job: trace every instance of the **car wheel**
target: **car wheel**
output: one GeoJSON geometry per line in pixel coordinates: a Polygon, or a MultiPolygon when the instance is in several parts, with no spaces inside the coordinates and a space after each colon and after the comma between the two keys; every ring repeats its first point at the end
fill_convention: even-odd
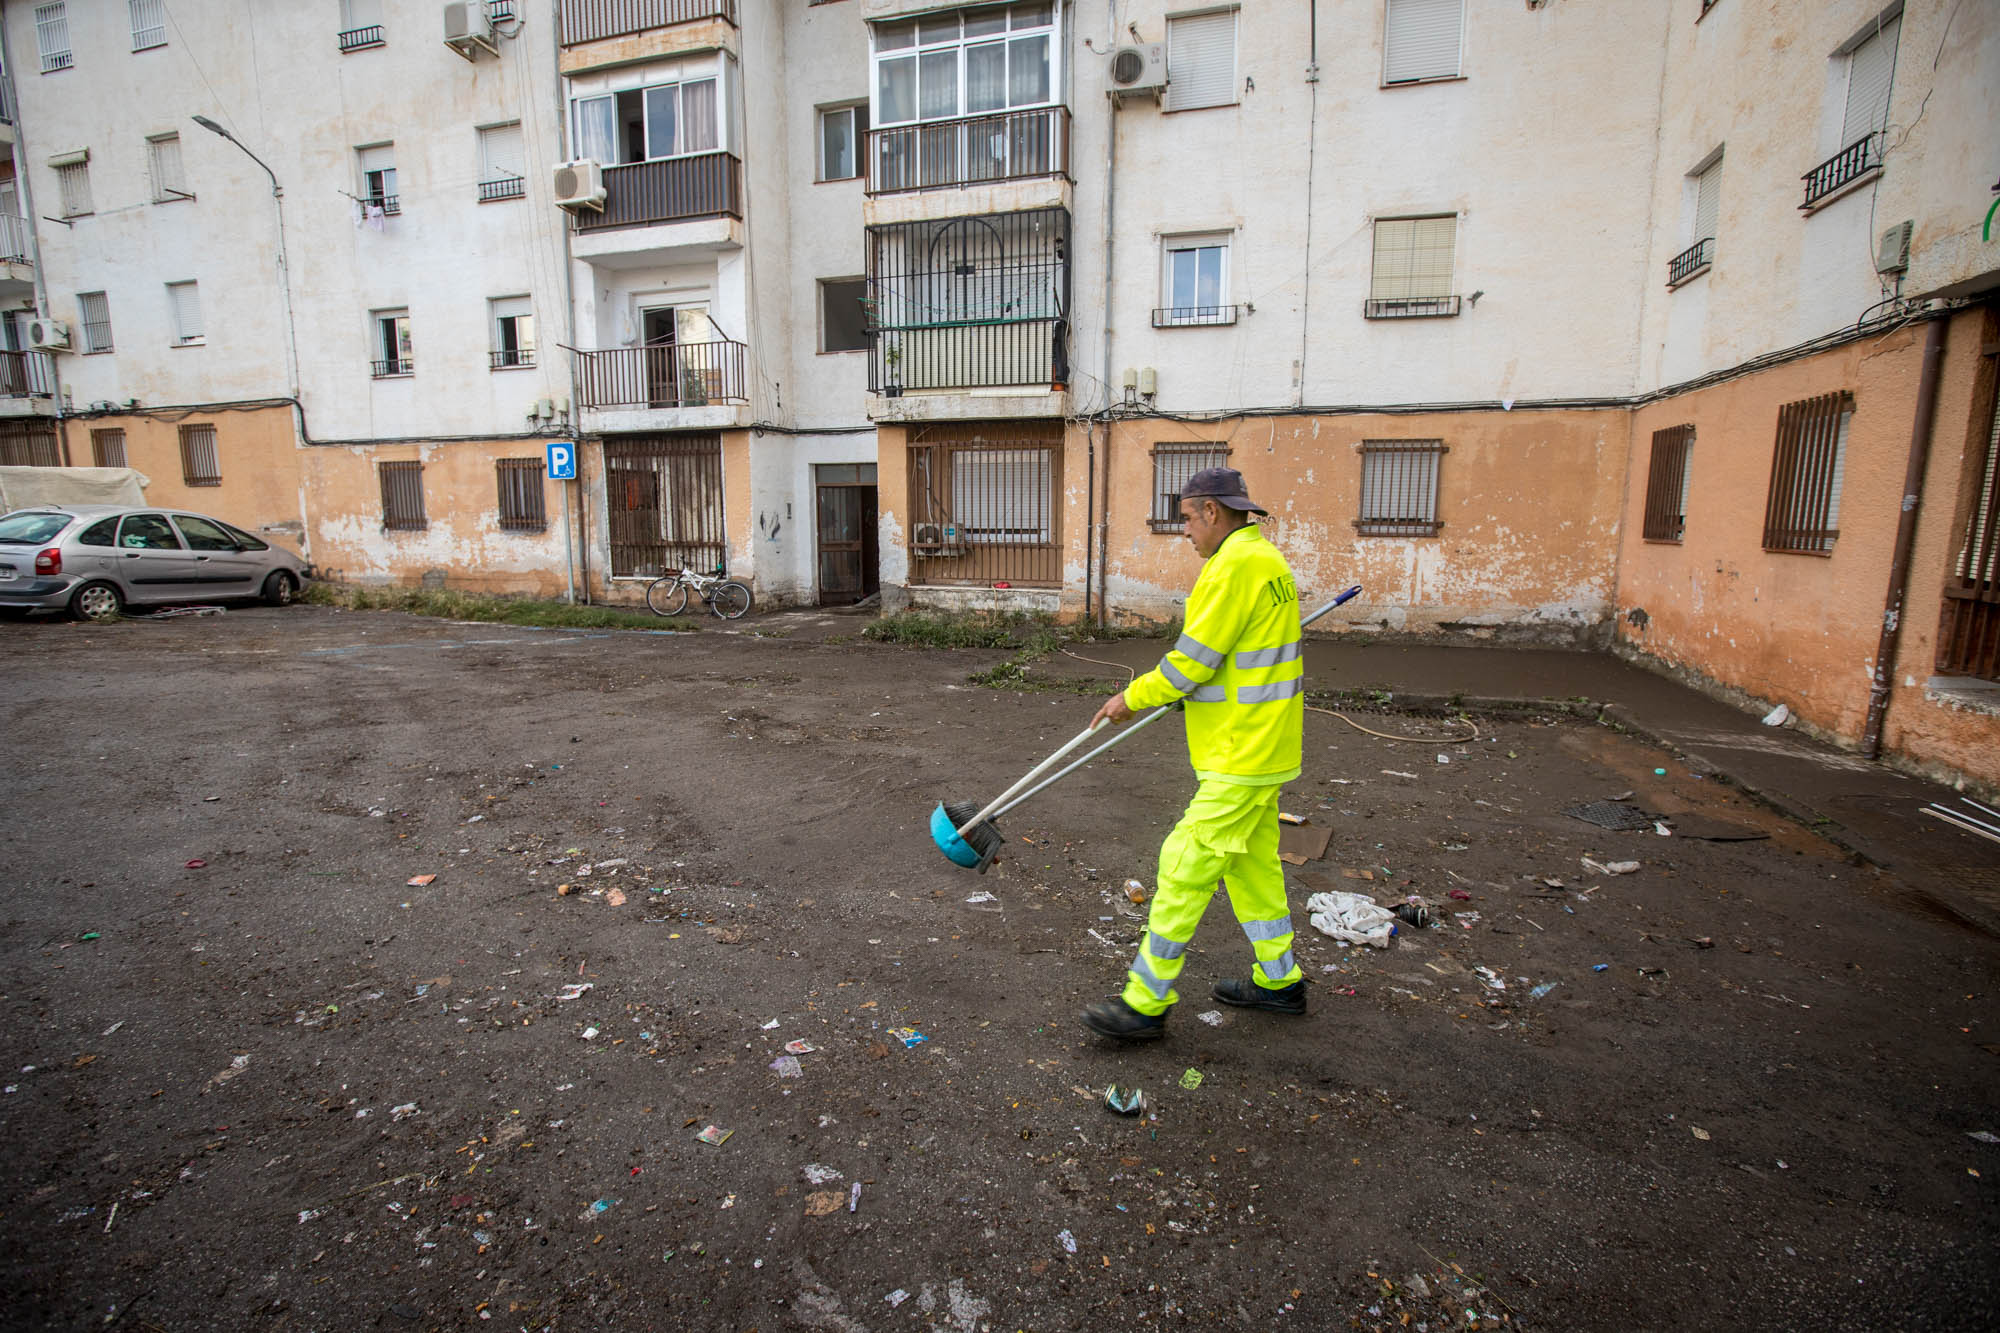
{"type": "Polygon", "coordinates": [[[288,606],[295,600],[298,586],[293,576],[283,571],[274,571],[264,582],[261,597],[267,604],[275,606],[288,606]]]}
{"type": "Polygon", "coordinates": [[[105,621],[117,618],[124,611],[124,599],[115,584],[102,581],[94,581],[85,584],[75,591],[69,601],[69,610],[80,620],[105,621]]]}

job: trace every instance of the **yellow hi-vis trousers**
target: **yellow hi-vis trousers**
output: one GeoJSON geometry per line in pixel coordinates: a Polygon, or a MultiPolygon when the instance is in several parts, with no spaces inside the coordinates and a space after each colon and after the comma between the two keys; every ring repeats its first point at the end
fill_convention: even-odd
{"type": "Polygon", "coordinates": [[[1226,881],[1231,906],[1255,953],[1254,982],[1270,990],[1287,987],[1303,979],[1292,952],[1293,936],[1282,864],[1279,860],[1278,785],[1247,786],[1207,778],[1161,848],[1156,887],[1146,933],[1128,975],[1122,999],[1138,1013],[1162,1014],[1180,998],[1172,987],[1183,966],[1183,955],[1220,881],[1226,881]]]}

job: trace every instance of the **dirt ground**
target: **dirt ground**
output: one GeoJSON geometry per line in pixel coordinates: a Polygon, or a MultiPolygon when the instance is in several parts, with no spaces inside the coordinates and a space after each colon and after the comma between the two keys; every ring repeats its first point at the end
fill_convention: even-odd
{"type": "Polygon", "coordinates": [[[1144,913],[1125,898],[1193,788],[1177,726],[1165,723],[1005,821],[1010,849],[984,878],[946,863],[925,831],[935,801],[991,795],[1089,718],[1088,696],[974,688],[967,677],[1005,656],[730,634],[548,633],[304,607],[108,625],[0,624],[3,1063],[0,1322],[17,1329],[887,1329],[2000,1327],[1998,942],[1916,910],[1903,887],[1629,738],[1554,714],[1475,716],[1476,740],[1447,719],[1357,713],[1361,725],[1427,738],[1393,743],[1316,713],[1286,808],[1332,830],[1326,856],[1292,871],[1312,1011],[1303,1019],[1214,1009],[1207,986],[1247,968],[1250,951],[1219,900],[1196,938],[1166,1041],[1121,1051],[1083,1033],[1076,1011],[1117,988],[1144,913]],[[1304,895],[1333,888],[1429,899],[1442,920],[1382,951],[1346,949],[1305,926],[1304,895]],[[1598,830],[1561,812],[1625,792],[1649,811],[1750,825],[1754,842],[1598,830]],[[1101,1103],[1109,1082],[1142,1087],[1148,1113],[1124,1119],[1101,1103]],[[1640,861],[1636,874],[1597,874],[1584,859],[1640,861]],[[796,1077],[772,1065],[799,1041],[796,1077]]]}

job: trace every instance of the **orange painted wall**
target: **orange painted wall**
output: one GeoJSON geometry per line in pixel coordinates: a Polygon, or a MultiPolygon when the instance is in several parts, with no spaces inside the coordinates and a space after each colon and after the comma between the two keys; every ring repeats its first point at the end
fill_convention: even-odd
{"type": "Polygon", "coordinates": [[[304,533],[294,419],[288,407],[189,415],[172,420],[141,414],[70,418],[62,423],[69,460],[76,466],[93,465],[92,430],[123,429],[127,464],[148,476],[147,502],[209,514],[282,543],[309,556],[300,546],[304,533]],[[189,486],[184,482],[178,428],[184,424],[213,424],[222,483],[211,486],[189,486]]]}

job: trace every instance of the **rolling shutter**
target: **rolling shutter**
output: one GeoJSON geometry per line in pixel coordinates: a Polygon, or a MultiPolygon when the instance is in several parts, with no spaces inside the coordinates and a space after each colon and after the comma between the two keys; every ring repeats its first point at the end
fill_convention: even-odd
{"type": "Polygon", "coordinates": [[[1719,183],[1721,164],[1719,159],[1701,173],[1697,179],[1696,213],[1693,240],[1697,242],[1715,237],[1719,207],[1719,183]]]}
{"type": "Polygon", "coordinates": [[[1428,79],[1459,76],[1463,19],[1463,0],[1387,0],[1384,43],[1385,47],[1384,82],[1390,84],[1428,79]]]}
{"type": "Polygon", "coordinates": [[[1165,98],[1166,109],[1171,111],[1235,103],[1235,42],[1237,13],[1234,9],[1168,20],[1168,64],[1169,82],[1165,98]]]}
{"type": "Polygon", "coordinates": [[[1900,15],[1855,47],[1849,58],[1849,76],[1842,136],[1843,148],[1884,127],[1887,116],[1900,30],[1900,15]]]}

